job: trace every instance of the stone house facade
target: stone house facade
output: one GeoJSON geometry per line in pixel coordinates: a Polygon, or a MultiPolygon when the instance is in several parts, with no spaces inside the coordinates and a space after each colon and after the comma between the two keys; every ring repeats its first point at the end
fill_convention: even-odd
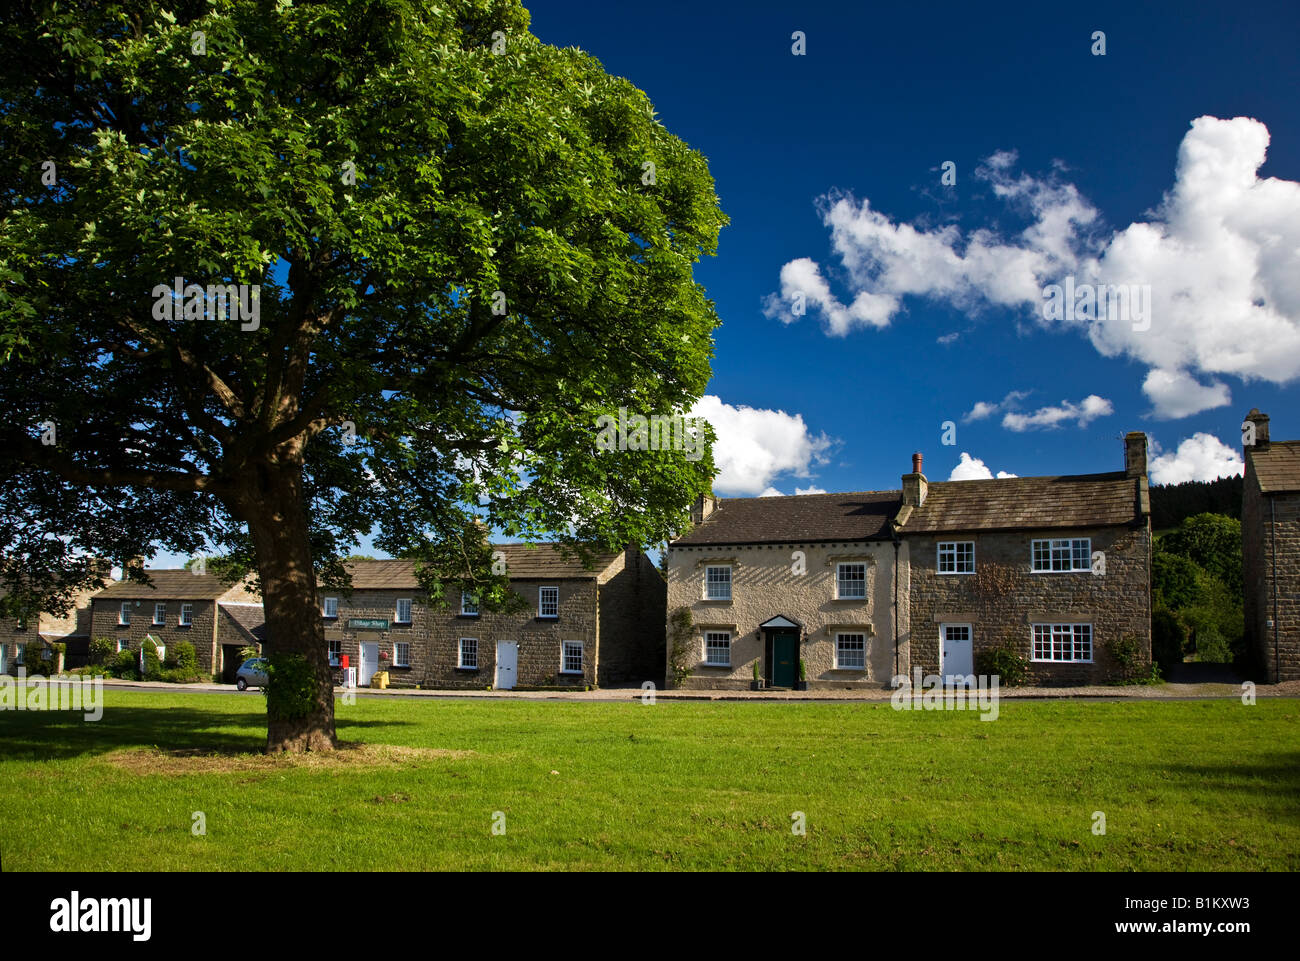
{"type": "Polygon", "coordinates": [[[690,674],[679,683],[684,688],[748,689],[756,666],[767,687],[791,687],[799,678],[801,660],[809,687],[844,689],[884,685],[907,661],[906,643],[894,629],[895,550],[888,523],[901,505],[897,491],[733,499],[720,508],[716,497],[701,498],[695,505],[693,530],[668,545],[668,643],[683,648],[675,657],[690,674]],[[688,610],[691,621],[686,636],[674,636],[673,611],[688,610]]]}
{"type": "MultiPolygon", "coordinates": [[[[1243,443],[1244,469],[1242,517],[1245,633],[1247,644],[1264,676],[1270,683],[1300,679],[1300,441],[1270,441],[1268,416],[1253,408],[1242,426],[1253,426],[1253,443],[1243,443]]],[[[1249,431],[1243,429],[1243,442],[1251,440],[1249,431]]]]}
{"type": "Polygon", "coordinates": [[[1088,685],[1116,679],[1123,673],[1115,654],[1117,642],[1135,640],[1141,660],[1151,661],[1150,526],[1145,434],[1137,432],[1126,435],[1125,471],[1101,474],[927,483],[917,456],[913,473],[903,477],[904,505],[897,524],[907,550],[912,664],[926,674],[965,676],[974,673],[980,652],[1006,642],[1029,662],[1029,683],[1044,685],[1088,685]]]}
{"type": "Polygon", "coordinates": [[[1131,432],[1125,439],[1125,470],[1106,474],[927,483],[919,453],[899,490],[737,499],[700,498],[694,509],[692,530],[668,545],[668,682],[675,673],[673,647],[681,647],[677,666],[689,672],[682,687],[732,689],[750,687],[755,666],[767,687],[793,687],[800,662],[808,689],[886,686],[918,667],[926,675],[969,677],[980,651],[1007,640],[1029,661],[1031,683],[1084,685],[1116,677],[1115,644],[1133,642],[1139,659],[1150,662],[1150,527],[1145,434],[1131,432]],[[690,614],[690,627],[676,637],[675,620],[684,609],[690,614]]]}
{"type": "Polygon", "coordinates": [[[353,586],[349,594],[322,591],[321,605],[330,657],[339,684],[344,682],[343,663],[357,669],[357,684],[367,686],[376,670],[388,672],[390,687],[451,688],[585,688],[660,679],[663,661],[664,581],[648,557],[636,549],[598,557],[590,570],[577,558],[566,558],[551,545],[493,545],[503,555],[513,591],[522,598],[527,607],[518,614],[480,610],[471,597],[449,589],[440,608],[430,604],[415,574],[414,562],[398,560],[359,561],[348,564],[353,586]]]}
{"type": "Polygon", "coordinates": [[[76,595],[68,612],[63,617],[40,611],[23,617],[0,618],[0,674],[16,674],[19,667],[24,667],[28,673],[56,673],[63,667],[75,667],[84,661],[90,635],[92,589],[76,595]],[[26,664],[26,646],[35,640],[63,644],[62,663],[53,657],[39,665],[26,664]]]}
{"type": "Polygon", "coordinates": [[[239,652],[246,647],[259,648],[266,635],[260,597],[248,590],[246,583],[231,585],[210,574],[200,574],[184,569],[146,570],[151,583],[147,585],[125,579],[112,584],[94,596],[91,608],[91,637],[112,639],[119,651],[138,651],[147,635],[164,647],[185,640],[194,646],[200,671],[231,682],[242,659],[239,652]]]}

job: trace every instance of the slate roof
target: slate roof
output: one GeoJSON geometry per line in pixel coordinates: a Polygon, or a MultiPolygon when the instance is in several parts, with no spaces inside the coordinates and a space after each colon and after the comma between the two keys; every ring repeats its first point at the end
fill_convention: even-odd
{"type": "Polygon", "coordinates": [[[162,600],[215,600],[236,587],[211,574],[196,574],[184,569],[146,570],[152,584],[148,585],[124,579],[109,585],[94,596],[92,600],[148,598],[162,600]]]}
{"type": "Polygon", "coordinates": [[[694,546],[887,539],[891,538],[890,521],[901,507],[901,490],[724,499],[717,509],[689,532],[672,542],[672,546],[694,546]]]}
{"type": "Polygon", "coordinates": [[[1300,441],[1273,441],[1264,449],[1248,448],[1247,456],[1251,459],[1261,491],[1265,493],[1291,492],[1300,491],[1300,441]]]}
{"type": "Polygon", "coordinates": [[[225,612],[252,638],[260,642],[265,642],[267,636],[264,609],[262,605],[254,604],[221,604],[220,608],[225,612]]]}
{"type": "MultiPolygon", "coordinates": [[[[578,557],[564,558],[553,545],[493,544],[491,550],[504,552],[508,574],[513,579],[596,579],[615,559],[618,554],[600,554],[595,559],[593,569],[587,571],[578,557]]],[[[415,560],[369,560],[350,562],[347,566],[351,575],[353,590],[418,589],[420,585],[415,575],[415,560]]]]}
{"type": "Polygon", "coordinates": [[[1122,472],[1096,474],[935,482],[930,484],[924,503],[907,517],[903,534],[954,531],[1072,528],[1128,525],[1139,521],[1137,481],[1122,472]]]}

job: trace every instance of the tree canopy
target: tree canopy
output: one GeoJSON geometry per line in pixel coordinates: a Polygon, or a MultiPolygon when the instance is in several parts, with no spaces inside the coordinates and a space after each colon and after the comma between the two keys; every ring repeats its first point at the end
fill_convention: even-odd
{"type": "Polygon", "coordinates": [[[0,581],[48,601],[91,574],[87,554],[123,559],[155,549],[220,552],[226,576],[255,572],[266,604],[273,664],[317,687],[309,700],[269,701],[270,747],[328,747],[333,738],[328,666],[316,606],[316,580],[345,583],[340,561],[374,528],[378,548],[418,559],[434,601],[448,584],[474,589],[486,607],[507,602],[506,573],[492,571],[488,528],[518,539],[558,539],[582,551],[660,542],[684,525],[690,499],[709,487],[713,461],[672,451],[599,451],[595,418],[623,407],[644,415],[685,412],[707,386],[716,312],[692,271],[725,225],[705,159],[661,125],[646,95],[580,50],[551,48],[528,33],[528,12],[515,0],[347,0],[302,4],[223,0],[164,3],[138,2],[21,4],[0,28],[0,143],[11,160],[0,174],[0,450],[0,581]]]}

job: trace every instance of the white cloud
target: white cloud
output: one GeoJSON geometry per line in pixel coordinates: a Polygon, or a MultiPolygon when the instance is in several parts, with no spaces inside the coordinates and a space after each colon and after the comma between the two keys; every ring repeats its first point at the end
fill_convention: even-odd
{"type": "Polygon", "coordinates": [[[1175,484],[1190,481],[1206,481],[1225,476],[1235,476],[1243,473],[1243,459],[1236,450],[1224,444],[1216,437],[1208,433],[1198,432],[1180,443],[1175,451],[1155,458],[1149,464],[1151,482],[1157,484],[1175,484]]]}
{"type": "Polygon", "coordinates": [[[1114,413],[1111,401],[1094,394],[1087,397],[1077,404],[1063,400],[1059,406],[1046,406],[1028,414],[1009,412],[1004,415],[1002,422],[1004,428],[1017,432],[1021,432],[1036,428],[1056,428],[1069,421],[1075,421],[1080,428],[1084,427],[1093,420],[1114,413]]]}
{"type": "MultiPolygon", "coordinates": [[[[948,479],[950,481],[957,481],[981,479],[991,479],[995,476],[982,460],[973,457],[965,452],[961,452],[959,463],[954,467],[948,479]]],[[[1002,471],[996,473],[996,478],[1015,478],[1017,474],[1002,471]]]]}
{"type": "Polygon", "coordinates": [[[779,495],[772,482],[780,476],[810,478],[813,467],[826,463],[833,440],[822,433],[813,435],[800,414],[788,414],[784,411],[727,405],[714,395],[706,395],[697,402],[689,414],[707,419],[717,433],[713,453],[718,475],[713,486],[719,493],[734,495],[779,495]]]}
{"type": "Polygon", "coordinates": [[[1202,385],[1186,372],[1152,369],[1144,380],[1143,391],[1154,404],[1157,416],[1163,419],[1174,419],[1192,415],[1201,411],[1227,405],[1231,402],[1230,390],[1227,385],[1217,380],[1208,385],[1202,385]]]}
{"type": "MultiPolygon", "coordinates": [[[[823,199],[822,216],[853,299],[847,308],[831,291],[817,263],[807,258],[787,264],[781,274],[782,294],[806,289],[810,306],[820,312],[829,334],[841,336],[856,328],[888,326],[908,295],[930,297],[966,310],[991,305],[1027,311],[1041,323],[1076,326],[1103,356],[1131,356],[1151,369],[1143,386],[1159,417],[1181,417],[1228,403],[1228,389],[1215,374],[1282,383],[1300,376],[1300,182],[1257,177],[1270,141],[1265,124],[1245,116],[1226,120],[1204,116],[1193,121],[1180,146],[1173,184],[1147,220],[1107,234],[1098,229],[1096,211],[1072,184],[1058,181],[1060,168],[1047,179],[1013,174],[1014,152],[998,152],[976,169],[975,176],[991,184],[994,195],[1027,214],[1032,223],[1015,237],[984,228],[963,232],[953,225],[928,230],[894,222],[864,201],[833,194],[823,199]],[[1126,315],[1053,321],[1043,319],[1043,289],[1070,276],[1079,285],[1137,285],[1151,288],[1149,325],[1126,315]]],[[[768,303],[778,316],[782,305],[768,303]]]]}
{"type": "Polygon", "coordinates": [[[956,341],[960,336],[960,332],[954,332],[940,336],[936,338],[936,343],[946,346],[956,341]]]}
{"type": "Polygon", "coordinates": [[[795,487],[795,494],[800,496],[804,495],[827,494],[826,490],[814,485],[806,488],[795,487]]]}
{"type": "Polygon", "coordinates": [[[1029,396],[1030,391],[1009,391],[1000,402],[992,402],[980,401],[975,404],[973,408],[962,417],[962,421],[966,423],[987,418],[1000,410],[1004,411],[1016,408],[1020,401],[1029,396]]]}

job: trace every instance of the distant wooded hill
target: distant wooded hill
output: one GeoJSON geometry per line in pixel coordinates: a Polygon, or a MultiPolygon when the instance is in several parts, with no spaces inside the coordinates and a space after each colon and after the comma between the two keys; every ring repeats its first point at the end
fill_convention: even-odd
{"type": "Polygon", "coordinates": [[[1150,490],[1151,523],[1154,530],[1161,531],[1177,527],[1184,519],[1203,513],[1226,515],[1240,520],[1243,491],[1243,478],[1239,476],[1220,478],[1210,482],[1194,481],[1174,485],[1152,486],[1150,490]]]}

